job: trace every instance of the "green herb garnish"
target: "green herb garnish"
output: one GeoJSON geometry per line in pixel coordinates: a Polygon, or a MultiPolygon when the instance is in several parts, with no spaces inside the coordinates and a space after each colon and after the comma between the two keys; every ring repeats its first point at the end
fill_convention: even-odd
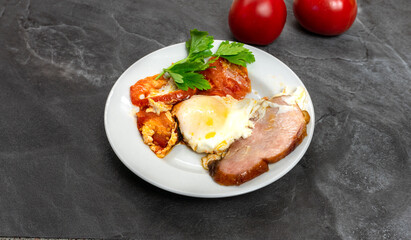
{"type": "Polygon", "coordinates": [[[173,64],[169,67],[163,70],[162,72],[156,79],[167,73],[172,77],[176,84],[178,88],[186,91],[190,88],[195,89],[206,90],[211,88],[209,82],[205,79],[203,75],[197,72],[207,69],[209,67],[209,63],[205,63],[204,59],[210,57],[212,54],[211,49],[213,48],[213,44],[214,40],[212,36],[209,36],[207,32],[199,31],[196,29],[190,31],[191,38],[186,42],[186,48],[188,52],[188,56],[186,58],[179,61],[173,64]]]}
{"type": "Polygon", "coordinates": [[[158,75],[156,79],[160,78],[163,74],[167,73],[174,81],[178,88],[187,91],[189,87],[192,89],[207,90],[211,88],[209,83],[200,72],[209,68],[211,63],[215,61],[220,57],[224,58],[231,62],[245,67],[247,63],[251,63],[255,61],[254,56],[251,51],[243,47],[244,44],[235,42],[230,43],[227,41],[222,42],[215,54],[212,54],[213,43],[214,41],[213,36],[209,36],[207,32],[194,29],[190,31],[191,38],[186,43],[186,48],[188,52],[188,56],[165,69],[158,75]],[[216,57],[206,62],[205,59],[210,57],[213,56],[216,57]]]}
{"type": "Polygon", "coordinates": [[[251,63],[255,61],[255,57],[249,49],[245,48],[243,43],[234,42],[230,43],[228,42],[230,41],[225,41],[220,44],[220,45],[218,49],[214,55],[213,56],[221,57],[226,59],[230,62],[236,64],[246,67],[246,63],[251,63]]]}

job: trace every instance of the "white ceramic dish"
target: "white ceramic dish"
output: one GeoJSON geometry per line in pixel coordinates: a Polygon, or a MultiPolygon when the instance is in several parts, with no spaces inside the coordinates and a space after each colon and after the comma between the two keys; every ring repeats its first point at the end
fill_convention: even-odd
{"type": "MultiPolygon", "coordinates": [[[[107,99],[104,118],[106,134],[111,145],[120,160],[134,173],[151,184],[171,192],[188,196],[210,198],[234,196],[253,191],[272,183],[283,176],[297,164],[306,151],[312,139],[314,128],[314,111],[311,99],[307,90],[307,109],[312,119],[308,125],[307,136],[299,146],[290,154],[279,162],[270,165],[270,170],[256,178],[239,186],[222,186],[214,182],[206,170],[201,167],[201,155],[193,152],[186,145],[178,145],[163,159],[158,158],[143,142],[136,126],[136,119],[133,113],[134,106],[130,103],[129,88],[138,80],[159,73],[163,68],[167,68],[170,64],[186,57],[185,43],[181,43],[160,49],[140,59],[127,69],[115,83],[107,99]]],[[[244,45],[254,53],[256,61],[248,66],[249,77],[251,80],[253,91],[248,97],[258,98],[265,96],[271,96],[279,92],[285,85],[290,87],[305,86],[294,72],[278,59],[267,53],[254,47],[244,45]]],[[[213,53],[222,41],[215,39],[213,53]]]]}

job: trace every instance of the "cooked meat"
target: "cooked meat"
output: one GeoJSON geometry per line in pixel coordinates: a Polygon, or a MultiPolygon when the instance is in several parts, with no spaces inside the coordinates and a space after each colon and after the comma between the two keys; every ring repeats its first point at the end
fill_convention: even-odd
{"type": "Polygon", "coordinates": [[[248,73],[247,68],[229,62],[222,58],[220,58],[209,66],[213,66],[201,72],[210,83],[211,89],[204,91],[200,91],[199,94],[206,95],[212,95],[223,96],[230,95],[238,100],[243,99],[251,90],[251,82],[248,77],[248,73]]]}
{"type": "Polygon", "coordinates": [[[306,114],[295,104],[288,104],[287,101],[289,96],[273,97],[270,101],[274,103],[274,106],[267,108],[265,115],[261,118],[257,120],[251,136],[245,139],[241,139],[233,143],[225,156],[222,160],[213,162],[209,164],[210,174],[217,183],[224,185],[239,185],[256,177],[268,170],[268,164],[276,162],[285,157],[297,147],[306,135],[306,114]]]}

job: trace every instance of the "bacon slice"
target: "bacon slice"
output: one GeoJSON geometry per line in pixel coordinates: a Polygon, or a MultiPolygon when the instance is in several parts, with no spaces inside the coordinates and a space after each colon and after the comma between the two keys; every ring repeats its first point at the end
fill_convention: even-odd
{"type": "Polygon", "coordinates": [[[275,107],[267,108],[265,115],[255,122],[255,127],[250,137],[236,141],[230,147],[223,160],[211,162],[209,166],[210,174],[217,183],[224,185],[239,185],[256,177],[269,170],[268,164],[276,162],[285,157],[298,146],[306,135],[306,125],[309,120],[306,120],[306,114],[295,104],[287,104],[286,100],[289,96],[273,97],[270,101],[276,104],[286,106],[286,110],[275,107]]]}
{"type": "Polygon", "coordinates": [[[248,73],[247,68],[229,62],[222,58],[220,58],[210,65],[211,67],[201,72],[210,83],[211,89],[204,91],[200,91],[199,94],[206,95],[212,95],[223,96],[230,95],[236,99],[239,100],[243,99],[251,90],[251,82],[248,77],[248,73]]]}

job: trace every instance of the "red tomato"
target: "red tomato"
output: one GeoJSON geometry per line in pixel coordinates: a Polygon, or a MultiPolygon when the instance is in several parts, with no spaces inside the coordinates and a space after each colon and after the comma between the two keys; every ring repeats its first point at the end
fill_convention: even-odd
{"type": "Polygon", "coordinates": [[[349,29],[355,20],[357,13],[357,4],[356,0],[294,0],[293,6],[294,14],[299,23],[306,29],[310,31],[318,34],[331,36],[334,35],[338,35],[349,29]]]}
{"type": "Polygon", "coordinates": [[[238,41],[251,44],[264,45],[270,44],[272,42],[279,36],[282,31],[285,24],[287,13],[285,4],[283,0],[234,0],[231,6],[229,14],[229,24],[231,32],[238,41]]]}

